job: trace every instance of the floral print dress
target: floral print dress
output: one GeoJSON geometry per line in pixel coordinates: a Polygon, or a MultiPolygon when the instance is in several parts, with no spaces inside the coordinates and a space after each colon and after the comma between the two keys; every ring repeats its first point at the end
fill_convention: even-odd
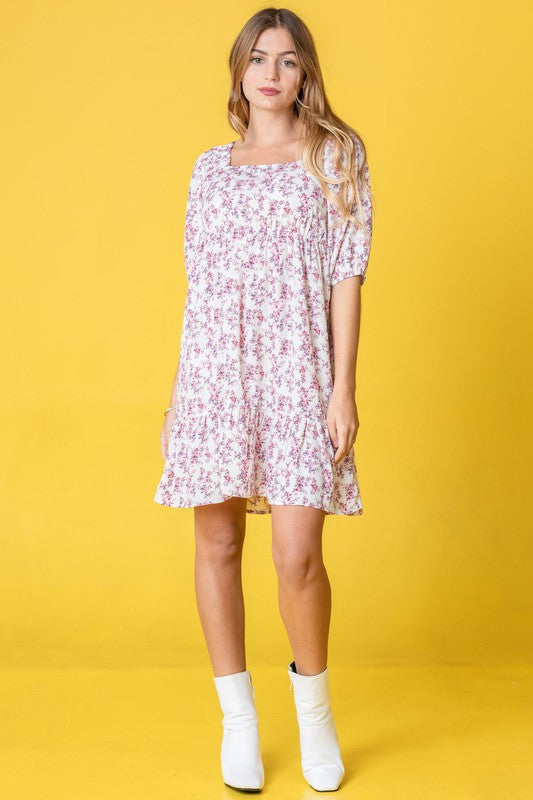
{"type": "MultiPolygon", "coordinates": [[[[188,285],[181,338],[177,390],[177,413],[170,431],[166,463],[153,500],[164,506],[189,507],[221,502],[233,496],[247,498],[247,513],[271,514],[271,504],[311,506],[331,514],[357,515],[363,512],[353,448],[336,466],[326,418],[334,377],[334,356],[329,313],[331,286],[355,274],[365,280],[371,240],[371,197],[368,164],[359,186],[368,232],[348,221],[334,229],[341,212],[323,195],[319,182],[298,161],[272,164],[231,165],[232,142],[207,149],[196,158],[189,186],[185,221],[184,252],[188,285]]],[[[333,161],[333,142],[326,140],[323,169],[327,176],[338,176],[333,161]]],[[[354,138],[360,158],[362,145],[354,138]]]]}

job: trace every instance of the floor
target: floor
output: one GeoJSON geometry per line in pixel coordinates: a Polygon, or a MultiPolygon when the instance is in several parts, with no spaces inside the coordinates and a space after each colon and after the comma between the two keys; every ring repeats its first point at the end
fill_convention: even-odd
{"type": "MultiPolygon", "coordinates": [[[[21,800],[102,800],[178,798],[238,798],[246,795],[223,785],[219,770],[219,749],[222,731],[221,716],[211,674],[204,663],[200,668],[149,670],[66,669],[62,670],[2,669],[0,691],[1,730],[0,783],[3,797],[21,800]]],[[[493,800],[531,800],[533,796],[533,668],[526,666],[360,666],[330,665],[331,700],[347,774],[336,795],[361,800],[493,800]]],[[[278,668],[248,665],[254,683],[266,780],[261,796],[299,800],[324,795],[309,787],[300,771],[296,721],[285,663],[278,668]]]]}

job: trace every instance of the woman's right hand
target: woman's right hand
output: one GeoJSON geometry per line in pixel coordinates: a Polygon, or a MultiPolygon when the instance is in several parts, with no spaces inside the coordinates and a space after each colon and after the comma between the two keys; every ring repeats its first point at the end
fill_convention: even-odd
{"type": "Polygon", "coordinates": [[[160,437],[162,459],[166,462],[168,451],[168,447],[170,431],[175,420],[176,416],[176,410],[172,409],[165,416],[162,427],[160,437]]]}

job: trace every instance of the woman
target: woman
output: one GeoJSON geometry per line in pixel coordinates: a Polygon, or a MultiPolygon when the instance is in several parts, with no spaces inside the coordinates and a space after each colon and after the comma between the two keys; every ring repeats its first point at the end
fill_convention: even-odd
{"type": "Polygon", "coordinates": [[[316,790],[335,790],[345,774],[329,699],[327,656],[332,591],[322,557],[322,533],[325,514],[362,514],[353,449],[359,424],[354,395],[360,309],[360,287],[365,278],[371,243],[372,205],[366,152],[359,136],[333,113],[327,101],[312,35],[299,17],[287,10],[265,9],[253,15],[239,34],[229,55],[232,85],[228,119],[242,140],[210,148],[196,158],[188,192],[184,248],[188,285],[179,363],[160,438],[165,468],[154,499],[163,506],[194,507],[196,598],[223,716],[221,759],[223,781],[234,788],[259,791],[265,783],[251,673],[246,669],[241,564],[247,513],[272,515],[272,551],[279,582],[279,606],[294,656],[288,670],[296,708],[303,775],[316,790]]]}

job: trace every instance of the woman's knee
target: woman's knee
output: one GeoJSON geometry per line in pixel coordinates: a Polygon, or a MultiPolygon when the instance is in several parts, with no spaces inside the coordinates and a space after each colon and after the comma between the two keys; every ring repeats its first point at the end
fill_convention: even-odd
{"type": "Polygon", "coordinates": [[[324,568],[322,557],[321,553],[314,550],[301,551],[293,547],[278,547],[272,549],[273,562],[280,582],[297,587],[303,586],[307,583],[315,578],[324,568]]]}
{"type": "Polygon", "coordinates": [[[241,558],[245,535],[245,525],[246,521],[243,510],[242,503],[234,502],[226,502],[217,504],[195,507],[195,536],[197,557],[219,563],[230,562],[241,558]]]}

